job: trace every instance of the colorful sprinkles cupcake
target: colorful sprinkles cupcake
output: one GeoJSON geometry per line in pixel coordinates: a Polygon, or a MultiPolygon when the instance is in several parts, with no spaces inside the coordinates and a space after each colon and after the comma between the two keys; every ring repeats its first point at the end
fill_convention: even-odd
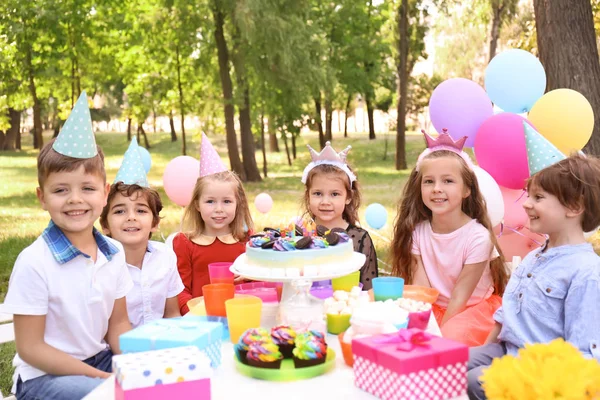
{"type": "Polygon", "coordinates": [[[262,328],[252,328],[247,330],[241,335],[239,340],[235,347],[235,351],[239,361],[247,365],[247,353],[250,345],[257,342],[265,341],[270,341],[271,337],[269,333],[266,329],[262,328]]]}
{"type": "Polygon", "coordinates": [[[283,357],[277,345],[271,340],[256,342],[250,345],[247,352],[247,359],[248,365],[261,368],[278,369],[280,368],[283,357]]]}
{"type": "Polygon", "coordinates": [[[295,347],[293,350],[293,357],[295,368],[300,368],[313,366],[321,364],[325,362],[327,357],[327,344],[325,343],[323,335],[317,332],[308,331],[297,335],[295,342],[295,347]]]}
{"type": "Polygon", "coordinates": [[[271,336],[275,344],[278,345],[281,352],[284,358],[292,358],[292,351],[293,351],[297,334],[295,330],[290,327],[285,325],[277,326],[271,329],[271,336]]]}

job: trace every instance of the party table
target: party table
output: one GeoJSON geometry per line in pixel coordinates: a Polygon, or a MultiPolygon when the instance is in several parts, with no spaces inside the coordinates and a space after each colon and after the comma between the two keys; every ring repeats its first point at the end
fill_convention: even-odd
{"type": "MultiPolygon", "coordinates": [[[[222,365],[215,370],[211,381],[212,399],[249,400],[253,399],[266,400],[305,400],[320,399],[371,400],[375,397],[355,387],[353,370],[344,363],[340,346],[337,336],[333,335],[327,335],[327,344],[336,352],[336,365],[333,370],[323,375],[311,379],[292,382],[276,382],[259,380],[247,377],[236,371],[235,366],[233,345],[229,342],[222,342],[222,365]]],[[[85,400],[114,400],[114,375],[83,399],[85,400]]],[[[426,331],[439,335],[439,329],[433,317],[426,331]]],[[[462,396],[453,400],[468,400],[467,396],[462,396]]]]}

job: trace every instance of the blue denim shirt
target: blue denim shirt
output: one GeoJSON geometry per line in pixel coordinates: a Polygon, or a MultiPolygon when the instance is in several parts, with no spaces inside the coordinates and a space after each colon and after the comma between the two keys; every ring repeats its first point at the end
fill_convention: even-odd
{"type": "Polygon", "coordinates": [[[565,245],[545,250],[537,249],[529,253],[514,271],[505,290],[502,307],[495,312],[494,319],[503,325],[498,339],[506,343],[507,354],[514,355],[527,343],[546,343],[561,337],[575,346],[586,356],[600,359],[600,258],[595,253],[590,243],[575,245],[565,245]]]}

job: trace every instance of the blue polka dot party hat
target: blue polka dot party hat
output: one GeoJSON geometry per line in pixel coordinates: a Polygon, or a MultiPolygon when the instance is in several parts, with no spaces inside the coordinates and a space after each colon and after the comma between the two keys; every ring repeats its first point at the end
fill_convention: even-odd
{"type": "Polygon", "coordinates": [[[94,158],[98,153],[93,130],[86,92],[83,91],[74,106],[59,134],[53,144],[53,149],[57,152],[63,155],[75,158],[94,158]]]}
{"type": "Polygon", "coordinates": [[[149,186],[143,162],[138,149],[138,145],[136,137],[134,136],[124,156],[121,166],[118,171],[114,181],[115,183],[120,181],[126,184],[136,184],[143,187],[147,187],[149,186]]]}
{"type": "Polygon", "coordinates": [[[549,166],[558,162],[566,158],[566,156],[562,153],[549,141],[538,132],[530,125],[525,121],[523,122],[524,128],[530,176],[549,166]]]}

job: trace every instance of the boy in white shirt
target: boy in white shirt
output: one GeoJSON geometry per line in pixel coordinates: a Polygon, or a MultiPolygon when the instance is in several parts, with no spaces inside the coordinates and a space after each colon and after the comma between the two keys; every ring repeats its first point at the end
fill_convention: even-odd
{"type": "Polygon", "coordinates": [[[162,204],[158,191],[149,188],[145,170],[138,149],[137,141],[134,137],[124,156],[122,165],[109,192],[107,203],[100,217],[100,223],[105,234],[121,243],[124,249],[128,270],[135,286],[126,296],[127,308],[130,321],[134,328],[156,319],[181,316],[177,296],[184,288],[177,269],[177,259],[175,253],[163,243],[149,240],[153,232],[157,231],[160,218],[159,214],[162,209],[162,204]]]}
{"type": "Polygon", "coordinates": [[[38,157],[38,181],[37,196],[43,209],[50,214],[51,220],[47,228],[35,242],[21,252],[14,265],[2,311],[13,314],[17,354],[14,360],[15,370],[13,391],[18,399],[81,399],[110,375],[112,355],[120,353],[118,336],[131,329],[126,308],[125,296],[133,285],[125,264],[125,256],[119,243],[102,235],[93,226],[105,205],[108,192],[102,150],[95,144],[86,95],[83,91],[58,137],[43,148],[38,157]]]}

